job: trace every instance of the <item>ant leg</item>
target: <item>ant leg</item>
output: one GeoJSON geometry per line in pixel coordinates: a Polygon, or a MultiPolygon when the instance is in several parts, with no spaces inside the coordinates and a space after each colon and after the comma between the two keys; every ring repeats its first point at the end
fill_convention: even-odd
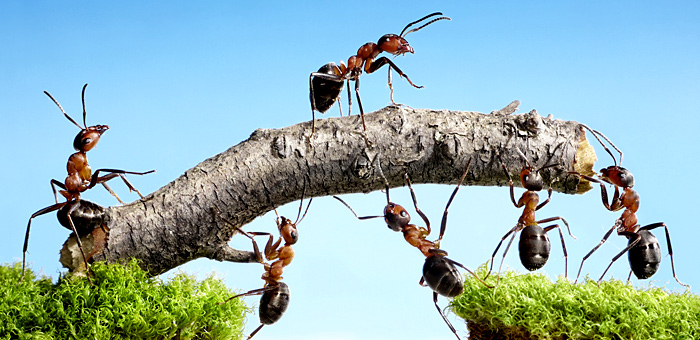
{"type": "Polygon", "coordinates": [[[106,181],[101,181],[100,183],[111,195],[117,199],[119,203],[123,205],[125,204],[111,188],[106,182],[108,180],[112,178],[116,177],[116,174],[114,174],[105,176],[103,177],[110,177],[105,180],[106,181]]]}
{"type": "Polygon", "coordinates": [[[436,308],[443,319],[450,329],[455,335],[459,340],[460,338],[455,329],[446,317],[438,305],[438,294],[435,292],[433,292],[433,300],[436,308]]]}
{"type": "Polygon", "coordinates": [[[442,218],[440,231],[439,238],[435,241],[436,247],[439,247],[440,242],[445,232],[446,227],[447,223],[448,209],[457,193],[466,176],[471,162],[471,157],[468,162],[464,172],[461,177],[456,187],[450,197],[446,205],[442,218]]]}
{"type": "Polygon", "coordinates": [[[553,189],[550,187],[548,190],[548,198],[544,201],[538,205],[537,206],[535,210],[537,210],[536,211],[540,209],[550,202],[552,194],[553,189]]]}
{"type": "Polygon", "coordinates": [[[28,247],[28,242],[30,233],[31,223],[32,219],[38,216],[52,212],[57,210],[64,206],[67,202],[62,203],[58,203],[44,208],[32,214],[28,222],[25,237],[23,248],[22,273],[19,282],[21,282],[24,277],[25,272],[26,258],[26,254],[28,247]]]}
{"type": "Polygon", "coordinates": [[[571,233],[568,222],[563,218],[559,216],[555,216],[557,217],[553,217],[540,220],[535,222],[535,223],[540,224],[551,222],[556,220],[560,220],[566,225],[567,229],[568,232],[571,237],[576,240],[577,238],[571,233]]]}
{"type": "Polygon", "coordinates": [[[121,202],[121,201],[113,191],[107,186],[104,183],[118,176],[122,179],[129,189],[138,193],[141,198],[144,198],[139,191],[125,178],[124,174],[143,175],[155,172],[155,170],[152,170],[144,172],[134,172],[115,169],[98,169],[92,175],[90,183],[87,187],[88,189],[94,187],[97,183],[103,184],[108,191],[116,198],[121,202]],[[107,172],[111,174],[100,177],[99,174],[101,172],[107,172]]]}
{"type": "Polygon", "coordinates": [[[337,196],[331,196],[334,198],[339,201],[347,207],[353,214],[358,220],[362,220],[369,219],[385,217],[382,215],[383,216],[376,215],[378,216],[358,216],[354,210],[352,209],[350,205],[343,200],[337,196]]]}
{"type": "Polygon", "coordinates": [[[510,197],[512,202],[516,208],[520,208],[522,206],[519,206],[515,199],[514,188],[514,184],[510,175],[507,169],[500,156],[500,154],[498,154],[499,160],[502,168],[504,172],[508,178],[510,187],[510,197]]]}
{"type": "Polygon", "coordinates": [[[660,223],[656,223],[648,225],[644,227],[640,228],[640,230],[651,230],[663,226],[665,230],[666,240],[667,240],[667,244],[669,251],[669,255],[671,259],[671,263],[672,271],[674,277],[677,282],[681,285],[688,288],[690,286],[680,282],[676,275],[675,270],[675,268],[673,258],[673,253],[671,244],[670,235],[668,229],[668,227],[662,222],[658,222],[660,223]]]}
{"type": "Polygon", "coordinates": [[[84,252],[81,240],[80,241],[80,236],[77,231],[70,215],[79,207],[79,204],[74,204],[68,209],[67,214],[67,218],[70,226],[76,238],[77,243],[85,264],[86,266],[86,275],[88,282],[92,285],[90,278],[90,267],[88,263],[87,258],[84,252]]]}
{"type": "Polygon", "coordinates": [[[247,232],[241,229],[222,216],[222,215],[216,206],[212,207],[212,212],[216,215],[218,215],[220,219],[230,226],[237,230],[240,233],[249,238],[252,242],[257,261],[262,264],[264,264],[263,258],[256,241],[254,240],[254,236],[261,235],[267,235],[272,236],[271,234],[262,232],[247,232]]]}
{"type": "Polygon", "coordinates": [[[394,102],[393,97],[393,91],[394,93],[392,78],[392,69],[390,68],[388,68],[388,85],[390,89],[390,99],[391,103],[395,106],[399,106],[394,102]]]}
{"type": "Polygon", "coordinates": [[[366,131],[366,127],[364,117],[364,113],[360,96],[359,91],[360,82],[358,77],[356,80],[355,78],[355,92],[358,103],[362,123],[363,127],[363,131],[367,132],[366,131]]]}
{"type": "Polygon", "coordinates": [[[427,233],[429,235],[431,231],[431,228],[430,223],[426,215],[418,208],[416,195],[412,187],[410,179],[407,173],[406,174],[405,172],[404,177],[408,185],[414,205],[416,211],[421,217],[424,221],[426,225],[427,233]]]}
{"type": "Polygon", "coordinates": [[[614,257],[613,258],[611,262],[605,270],[598,281],[600,283],[602,280],[604,276],[610,268],[614,262],[627,252],[641,240],[641,235],[637,233],[632,232],[622,231],[623,232],[618,232],[619,235],[624,236],[630,237],[634,237],[635,239],[629,243],[627,247],[626,247],[619,253],[614,257]]]}
{"type": "Polygon", "coordinates": [[[249,291],[248,292],[235,295],[222,302],[217,303],[217,305],[221,305],[230,301],[231,300],[239,297],[250,296],[260,295],[267,291],[274,289],[277,286],[268,286],[266,287],[265,287],[249,291]]]}
{"type": "MultiPolygon", "coordinates": [[[[513,234],[513,238],[519,229],[519,225],[516,225],[507,232],[502,238],[494,251],[492,255],[489,271],[484,279],[487,279],[490,275],[492,271],[495,258],[495,257],[503,242],[509,235],[513,234]]],[[[505,259],[505,252],[503,256],[505,259]]],[[[510,243],[511,241],[512,243],[512,237],[511,239],[510,243]]]]}
{"type": "Polygon", "coordinates": [[[350,87],[350,79],[348,79],[347,82],[347,87],[348,105],[348,116],[352,115],[351,114],[352,99],[350,87]]]}
{"type": "Polygon", "coordinates": [[[410,80],[408,76],[401,71],[391,60],[386,57],[380,57],[369,65],[365,67],[365,73],[369,74],[374,72],[383,66],[388,64],[390,68],[395,70],[399,75],[407,80],[409,84],[416,88],[421,88],[425,87],[416,85],[410,80]]]}
{"type": "MultiPolygon", "coordinates": [[[[487,284],[473,272],[466,267],[460,263],[451,259],[445,257],[445,259],[453,264],[458,266],[464,269],[478,280],[485,286],[488,288],[494,288],[494,287],[487,284]]],[[[485,277],[484,280],[486,279],[485,277]]]]}
{"type": "Polygon", "coordinates": [[[52,190],[54,194],[56,202],[57,205],[58,203],[58,193],[56,189],[56,186],[64,190],[67,190],[64,184],[64,183],[57,181],[59,180],[52,179],[50,182],[52,190]]]}
{"type": "Polygon", "coordinates": [[[599,183],[601,188],[601,196],[603,204],[607,210],[612,211],[619,211],[622,207],[622,203],[619,197],[619,190],[617,186],[615,186],[615,192],[611,201],[608,204],[608,196],[606,186],[605,188],[604,182],[598,179],[581,174],[577,172],[569,172],[569,174],[576,175],[589,181],[595,183],[599,183]]]}
{"type": "Polygon", "coordinates": [[[265,324],[261,323],[260,326],[259,326],[251,333],[247,339],[249,340],[258,332],[262,329],[265,324]]]}
{"type": "Polygon", "coordinates": [[[580,267],[578,271],[576,279],[574,282],[576,284],[579,277],[584,263],[586,259],[588,259],[592,254],[594,252],[604,243],[606,242],[606,241],[615,229],[617,225],[613,225],[606,233],[603,238],[597,246],[595,246],[587,255],[586,254],[582,260],[580,267]]]}
{"type": "Polygon", "coordinates": [[[565,259],[565,278],[569,279],[568,278],[568,256],[562,231],[558,224],[554,224],[556,225],[549,226],[544,228],[544,233],[546,233],[551,230],[555,228],[559,231],[563,252],[565,259]]]}

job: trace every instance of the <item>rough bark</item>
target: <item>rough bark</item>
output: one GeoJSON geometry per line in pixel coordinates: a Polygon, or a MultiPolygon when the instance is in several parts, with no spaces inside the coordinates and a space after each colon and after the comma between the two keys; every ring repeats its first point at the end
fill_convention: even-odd
{"type": "MultiPolygon", "coordinates": [[[[433,183],[456,184],[470,157],[472,161],[465,185],[502,186],[509,183],[500,165],[498,153],[506,165],[516,185],[520,187],[519,174],[524,162],[516,151],[516,146],[524,153],[534,168],[555,164],[542,170],[543,178],[557,191],[570,194],[580,192],[577,177],[566,174],[573,170],[592,175],[590,169],[595,158],[578,123],[541,117],[534,110],[526,114],[513,115],[518,103],[514,102],[504,109],[487,114],[472,112],[418,109],[391,106],[365,115],[367,130],[364,136],[359,116],[341,117],[317,120],[315,136],[308,140],[311,123],[306,122],[279,129],[258,129],[246,140],[188,170],[179,178],[141,200],[130,204],[107,209],[105,226],[109,231],[104,250],[96,254],[93,259],[119,262],[131,258],[140,259],[149,272],[156,275],[196,258],[205,257],[220,261],[255,262],[252,252],[233,249],[227,244],[237,231],[214,216],[211,207],[215,207],[236,226],[241,227],[274,208],[299,199],[304,188],[306,197],[377,191],[385,187],[377,169],[379,163],[391,187],[403,186],[406,172],[414,183],[433,183]]],[[[79,253],[72,252],[62,261],[70,270],[80,263],[79,253]]]]}

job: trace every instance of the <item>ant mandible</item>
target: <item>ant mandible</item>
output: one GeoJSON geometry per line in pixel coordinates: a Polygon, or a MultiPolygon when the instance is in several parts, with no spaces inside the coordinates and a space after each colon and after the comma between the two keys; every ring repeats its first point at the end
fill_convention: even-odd
{"type": "Polygon", "coordinates": [[[265,281],[264,287],[235,295],[220,303],[220,305],[239,297],[247,296],[262,295],[259,308],[259,316],[261,323],[247,338],[251,339],[263,326],[273,324],[279,320],[287,309],[289,304],[290,292],[288,285],[281,281],[284,268],[290,264],[294,256],[293,246],[298,240],[297,226],[305,217],[313,198],[310,199],[303,215],[300,214],[303,206],[304,190],[303,190],[297,217],[295,223],[284,217],[280,217],[275,209],[277,227],[280,234],[279,239],[273,243],[274,238],[272,234],[264,232],[246,232],[236,226],[222,216],[216,207],[211,209],[225,222],[247,237],[251,239],[258,263],[264,264],[265,271],[261,278],[265,281]],[[265,263],[254,236],[265,235],[269,236],[264,252],[265,259],[269,261],[276,260],[271,263],[265,263]],[[284,240],[284,245],[280,246],[282,240],[284,240]]]}
{"type": "Polygon", "coordinates": [[[88,272],[89,266],[80,239],[79,229],[83,232],[94,229],[95,224],[101,224],[103,212],[98,209],[99,205],[86,201],[81,202],[80,194],[98,184],[102,184],[119,202],[124,204],[105,182],[119,176],[131,191],[135,191],[142,198],[141,194],[126,178],[124,174],[144,175],[156,171],[135,172],[113,169],[98,169],[93,174],[88,164],[86,153],[96,146],[102,134],[110,128],[106,125],[97,125],[88,127],[86,124],[85,93],[87,83],[82,88],[83,126],[80,125],[68,115],[59,103],[47,91],[43,92],[56,104],[67,119],[81,129],[72,144],[77,151],[69,157],[67,164],[68,175],[63,183],[53,178],[50,182],[57,203],[40,210],[31,215],[27,226],[23,250],[22,279],[24,275],[31,222],[33,218],[57,210],[60,224],[74,232],[78,245],[88,272]],[[58,192],[65,198],[66,202],[58,203],[58,192]],[[76,227],[73,216],[80,220],[76,227]],[[110,174],[99,176],[100,172],[110,174]],[[62,189],[57,192],[56,187],[62,189]]]}
{"type": "MultiPolygon", "coordinates": [[[[309,79],[310,89],[310,99],[312,111],[312,129],[310,139],[315,131],[315,110],[324,113],[339,99],[345,81],[347,81],[348,107],[348,115],[350,115],[352,102],[350,90],[350,80],[355,81],[355,91],[363,127],[363,131],[366,131],[363,109],[359,93],[359,78],[363,71],[369,75],[388,63],[389,67],[388,74],[388,84],[390,88],[390,97],[392,104],[396,105],[393,100],[392,69],[407,80],[414,88],[420,88],[424,86],[416,86],[388,57],[381,57],[375,60],[380,53],[385,52],[398,56],[407,53],[415,53],[404,37],[408,34],[419,30],[439,20],[452,20],[448,17],[438,17],[417,28],[406,31],[409,27],[428,18],[443,14],[438,11],[408,24],[399,35],[393,34],[387,34],[381,37],[377,43],[369,42],[361,46],[355,55],[349,57],[347,67],[342,60],[339,66],[332,62],[324,65],[316,72],[312,72],[309,79]]],[[[342,117],[342,108],[339,109],[342,117]]]]}
{"type": "MultiPolygon", "coordinates": [[[[360,220],[384,217],[388,227],[394,231],[401,231],[409,244],[419,249],[426,258],[423,268],[423,274],[419,282],[420,286],[429,286],[433,291],[433,300],[436,308],[445,322],[458,339],[460,338],[455,329],[446,317],[437,303],[438,294],[450,298],[460,295],[463,291],[463,280],[455,265],[464,269],[487,287],[492,288],[481,279],[473,272],[460,263],[446,257],[448,254],[445,250],[438,248],[446,230],[448,209],[457,193],[467,174],[471,160],[470,159],[455,189],[447,202],[442,219],[439,238],[432,242],[426,239],[431,232],[430,222],[424,213],[418,208],[416,196],[407,173],[404,176],[409,188],[416,212],[420,215],[425,223],[425,228],[410,224],[410,217],[407,211],[401,206],[390,201],[388,181],[384,178],[387,201],[387,205],[384,210],[384,215],[378,216],[358,216],[348,203],[336,196],[332,196],[342,203],[360,220]]],[[[379,171],[383,178],[385,176],[379,171]]]]}
{"type": "Polygon", "coordinates": [[[569,172],[591,182],[600,184],[603,204],[608,211],[616,211],[625,209],[615,223],[606,233],[600,243],[591,250],[582,260],[577,276],[576,281],[580,275],[584,262],[607,240],[614,230],[617,230],[617,235],[628,237],[628,245],[614,257],[597,282],[601,281],[614,262],[627,252],[631,269],[630,276],[633,272],[638,279],[646,279],[654,275],[658,269],[661,261],[661,252],[658,240],[651,231],[656,228],[664,227],[671,262],[671,266],[674,279],[682,286],[689,287],[681,282],[676,276],[669,230],[664,222],[653,223],[642,227],[638,224],[636,213],[639,207],[640,199],[639,194],[631,188],[635,185],[633,174],[621,166],[623,154],[607,137],[600,132],[592,129],[581,123],[582,128],[588,129],[613,159],[614,165],[601,169],[598,179],[574,172],[569,172]],[[612,153],[598,136],[606,140],[620,155],[619,165],[612,153]],[[613,185],[616,189],[609,204],[607,192],[604,182],[613,185]]]}
{"type": "Polygon", "coordinates": [[[534,213],[551,201],[552,190],[551,185],[548,191],[548,198],[543,202],[539,204],[539,196],[537,192],[543,190],[544,184],[539,171],[556,164],[547,165],[535,170],[526,157],[517,147],[516,150],[525,163],[520,173],[521,185],[527,190],[516,203],[514,192],[514,183],[505,165],[499,155],[501,166],[509,180],[511,201],[516,208],[524,208],[518,223],[503,236],[492,255],[488,277],[492,270],[495,257],[504,240],[512,234],[503,255],[498,274],[497,283],[500,279],[501,269],[506,255],[517,233],[521,231],[519,243],[519,251],[521,262],[527,270],[532,271],[542,268],[549,258],[551,246],[547,233],[555,228],[559,231],[565,262],[565,277],[568,277],[568,256],[563,235],[558,224],[541,228],[539,224],[560,220],[565,224],[570,236],[575,239],[570,231],[568,223],[565,219],[559,216],[536,220],[534,213]]]}

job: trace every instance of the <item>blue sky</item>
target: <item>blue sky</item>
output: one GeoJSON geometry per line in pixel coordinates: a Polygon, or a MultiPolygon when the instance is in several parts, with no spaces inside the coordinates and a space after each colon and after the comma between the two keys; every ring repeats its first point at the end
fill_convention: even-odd
{"type": "MultiPolygon", "coordinates": [[[[700,255],[694,211],[698,186],[693,178],[698,165],[699,122],[696,105],[700,88],[698,2],[458,2],[406,1],[399,3],[354,2],[332,6],[325,2],[294,3],[280,2],[203,2],[121,3],[4,1],[0,6],[0,101],[2,109],[0,208],[6,240],[0,251],[0,262],[19,261],[27,220],[33,212],[54,202],[48,181],[65,178],[65,164],[77,130],[41,91],[48,90],[74,118],[80,117],[80,88],[87,82],[87,125],[106,124],[111,128],[88,157],[93,168],[116,168],[138,171],[157,169],[155,174],[130,179],[143,194],[153,192],[203,160],[245,140],[256,128],[278,128],[309,120],[308,75],[329,61],[347,60],[363,44],[387,33],[398,33],[408,23],[436,10],[452,17],[406,37],[416,52],[393,60],[421,89],[415,89],[396,77],[394,100],[412,107],[490,112],[520,99],[520,113],[536,108],[541,115],[582,122],[607,134],[625,153],[624,165],[634,173],[641,202],[638,216],[642,225],[663,221],[670,227],[677,274],[696,293],[700,283],[696,262],[700,255]]],[[[295,259],[283,275],[293,294],[289,309],[280,322],[266,327],[254,338],[417,339],[453,339],[433,305],[431,291],[418,285],[423,257],[379,220],[359,222],[332,198],[317,198],[300,227],[295,259]]],[[[487,260],[503,234],[515,224],[521,212],[510,204],[507,187],[461,189],[450,211],[450,221],[442,246],[457,260],[473,269],[487,260]]],[[[582,258],[599,240],[620,214],[604,210],[597,189],[583,196],[555,194],[550,204],[538,212],[538,217],[564,216],[578,240],[566,238],[572,277],[582,258]]],[[[34,220],[28,257],[33,268],[56,278],[61,269],[57,254],[68,233],[51,214],[34,220]]],[[[178,269],[202,276],[215,272],[231,287],[242,291],[261,287],[260,266],[196,260],[178,269]]],[[[362,77],[361,94],[365,111],[370,112],[389,104],[385,70],[362,77]]],[[[453,186],[417,185],[420,208],[437,224],[453,186]]],[[[596,278],[627,240],[614,235],[586,264],[583,271],[596,278]]],[[[383,193],[344,196],[361,215],[379,214],[385,203],[383,193]]],[[[681,290],[671,276],[669,256],[664,256],[660,271],[650,280],[633,283],[681,290]]],[[[560,244],[553,242],[552,257],[543,270],[553,278],[564,273],[560,244]]],[[[87,191],[82,197],[106,206],[118,203],[102,189],[87,191]]],[[[252,231],[274,231],[274,212],[258,219],[246,228],[252,231]]],[[[613,266],[607,277],[626,278],[629,268],[624,257],[613,266]]],[[[411,206],[407,188],[396,188],[391,197],[398,203],[411,206]]],[[[137,199],[121,183],[111,185],[125,202],[137,199]]],[[[507,265],[524,272],[514,251],[506,258],[507,265]]],[[[298,203],[279,208],[280,214],[293,218],[298,203]]],[[[599,169],[611,164],[598,147],[599,169]]],[[[233,239],[233,246],[250,247],[248,239],[233,239]]],[[[257,314],[249,319],[248,332],[258,326],[257,314]]],[[[667,253],[662,230],[657,230],[663,249],[667,253]]],[[[464,338],[467,331],[452,318],[464,338]]],[[[257,307],[257,296],[246,301],[257,307]]],[[[326,115],[337,116],[337,107],[326,115]]]]}

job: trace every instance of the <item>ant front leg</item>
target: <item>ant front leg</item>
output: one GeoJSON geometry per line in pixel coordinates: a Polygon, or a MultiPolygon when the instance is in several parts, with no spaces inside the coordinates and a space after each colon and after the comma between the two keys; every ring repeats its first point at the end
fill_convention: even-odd
{"type": "Polygon", "coordinates": [[[393,86],[391,80],[391,69],[395,70],[399,75],[407,80],[409,84],[416,88],[423,88],[423,86],[419,86],[414,84],[407,75],[402,72],[391,60],[386,57],[381,57],[371,63],[369,66],[365,67],[365,73],[369,74],[374,72],[383,66],[387,64],[389,65],[389,75],[388,84],[390,88],[390,95],[391,101],[393,105],[397,105],[393,100],[393,86]]]}
{"type": "Polygon", "coordinates": [[[426,236],[430,234],[431,232],[431,228],[430,223],[426,215],[418,208],[416,195],[412,187],[410,179],[407,173],[406,174],[405,172],[404,177],[408,185],[414,205],[414,207],[416,211],[420,216],[422,218],[426,225],[427,232],[426,236]]]}
{"type": "Polygon", "coordinates": [[[603,181],[589,176],[583,175],[577,172],[569,172],[569,174],[573,174],[592,182],[600,184],[601,190],[601,197],[603,204],[607,210],[612,211],[616,211],[620,210],[623,206],[620,197],[619,190],[617,186],[615,186],[615,191],[612,199],[609,204],[608,193],[603,181]]]}
{"type": "Polygon", "coordinates": [[[505,165],[501,159],[499,153],[499,160],[501,164],[501,166],[509,181],[510,191],[510,197],[512,202],[516,208],[519,208],[523,206],[519,205],[517,201],[516,203],[514,191],[514,184],[510,175],[505,165]]]}
{"type": "Polygon", "coordinates": [[[50,182],[53,193],[54,193],[56,204],[58,204],[58,192],[62,192],[60,190],[58,191],[56,190],[56,186],[65,191],[67,190],[65,184],[55,179],[52,179],[50,182]]]}
{"type": "Polygon", "coordinates": [[[579,277],[584,263],[601,245],[606,242],[609,237],[616,228],[618,224],[614,225],[613,226],[613,227],[608,230],[598,245],[593,248],[582,260],[580,267],[578,271],[576,279],[574,282],[576,284],[579,277]]]}
{"type": "Polygon", "coordinates": [[[435,241],[436,247],[439,247],[442,238],[445,232],[447,223],[448,210],[450,206],[466,176],[471,162],[471,158],[470,158],[464,171],[456,187],[452,193],[447,203],[443,214],[439,236],[437,240],[435,241]]]}
{"type": "Polygon", "coordinates": [[[669,254],[671,261],[671,266],[673,275],[676,281],[681,285],[688,288],[690,286],[681,282],[680,282],[676,275],[674,263],[673,258],[673,254],[670,237],[669,231],[667,226],[662,221],[657,223],[651,224],[640,228],[640,230],[651,230],[660,227],[664,227],[665,231],[665,234],[667,242],[667,246],[669,250],[669,254]]]}
{"type": "Polygon", "coordinates": [[[115,169],[98,169],[92,175],[90,183],[87,188],[91,188],[98,184],[102,184],[119,202],[123,204],[123,203],[115,193],[104,183],[118,176],[123,180],[125,184],[131,191],[135,191],[142,199],[144,198],[140,192],[127,180],[124,174],[143,175],[155,172],[155,170],[151,170],[146,172],[134,172],[115,169]],[[109,172],[110,174],[100,177],[99,174],[101,172],[109,172]]]}

